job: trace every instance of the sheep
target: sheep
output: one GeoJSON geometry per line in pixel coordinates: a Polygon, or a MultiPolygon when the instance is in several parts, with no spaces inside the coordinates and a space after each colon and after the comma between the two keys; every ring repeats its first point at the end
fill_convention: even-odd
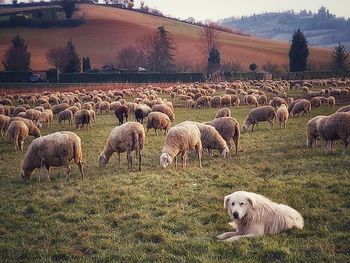
{"type": "Polygon", "coordinates": [[[350,105],[346,105],[348,106],[344,106],[338,109],[336,112],[350,112],[350,105]]]}
{"type": "Polygon", "coordinates": [[[15,148],[15,150],[20,149],[22,152],[23,150],[24,139],[25,141],[29,135],[29,130],[26,124],[22,121],[12,121],[7,130],[7,134],[10,139],[14,144],[15,148]]]}
{"type": "Polygon", "coordinates": [[[151,112],[148,116],[147,122],[147,126],[146,124],[147,129],[146,133],[148,134],[149,129],[154,128],[156,134],[158,137],[158,134],[157,129],[164,130],[164,134],[166,134],[168,131],[171,125],[171,123],[170,118],[166,114],[159,112],[151,112]]]}
{"type": "Polygon", "coordinates": [[[317,146],[317,139],[319,136],[317,129],[317,125],[320,119],[321,121],[321,119],[326,116],[316,116],[308,121],[307,124],[306,131],[306,135],[307,139],[306,144],[307,147],[312,147],[313,145],[317,146]]]}
{"type": "Polygon", "coordinates": [[[54,105],[51,109],[54,115],[56,115],[60,112],[66,109],[67,108],[69,108],[69,104],[65,103],[61,103],[61,104],[54,105]]]}
{"type": "Polygon", "coordinates": [[[165,140],[165,144],[162,150],[160,157],[160,166],[163,170],[172,163],[175,158],[175,165],[177,168],[177,155],[181,154],[182,163],[182,167],[186,167],[186,160],[190,151],[195,150],[197,154],[199,163],[199,167],[202,167],[201,162],[201,154],[202,150],[201,135],[199,129],[195,124],[191,123],[181,124],[182,123],[169,129],[165,140]]]}
{"type": "MultiPolygon", "coordinates": [[[[96,123],[96,113],[93,109],[89,109],[91,110],[88,110],[90,115],[90,126],[93,120],[94,123],[96,123]]],[[[75,114],[74,115],[75,117],[75,114]]]]}
{"type": "Polygon", "coordinates": [[[333,142],[335,140],[341,139],[344,143],[345,147],[344,148],[343,154],[345,154],[347,147],[350,142],[350,114],[343,112],[338,112],[328,116],[324,117],[318,121],[317,126],[317,131],[320,137],[321,138],[326,141],[326,149],[332,150],[333,142]]]}
{"type": "Polygon", "coordinates": [[[207,149],[210,159],[212,156],[212,149],[217,150],[219,151],[222,158],[226,158],[229,152],[229,149],[226,142],[219,133],[213,126],[200,123],[192,122],[196,124],[199,129],[201,136],[202,149],[207,149]]]}
{"type": "Polygon", "coordinates": [[[106,113],[108,113],[110,110],[110,103],[108,101],[104,101],[99,104],[99,109],[101,114],[106,113]]]}
{"type": "Polygon", "coordinates": [[[304,114],[308,115],[311,111],[311,105],[310,101],[309,101],[305,99],[301,99],[297,102],[296,102],[293,108],[290,113],[291,118],[292,117],[297,114],[299,115],[299,113],[303,112],[303,116],[304,114]]]}
{"type": "Polygon", "coordinates": [[[10,118],[9,116],[1,115],[0,116],[0,132],[2,137],[5,133],[8,127],[9,122],[10,118]]]}
{"type": "Polygon", "coordinates": [[[229,108],[222,108],[216,113],[215,118],[216,120],[216,118],[225,117],[231,117],[231,112],[229,108]]]}
{"type": "Polygon", "coordinates": [[[161,112],[165,114],[169,117],[171,121],[174,121],[175,119],[175,115],[173,111],[172,112],[171,108],[166,105],[162,104],[156,104],[152,106],[152,111],[156,111],[161,112]]]}
{"type": "Polygon", "coordinates": [[[47,124],[47,128],[52,127],[53,115],[53,113],[51,109],[45,109],[40,116],[36,124],[40,128],[42,127],[43,123],[45,123],[47,124]]]}
{"type": "Polygon", "coordinates": [[[13,110],[12,115],[14,117],[19,116],[17,115],[21,112],[26,112],[26,108],[21,106],[18,106],[13,110]]]}
{"type": "Polygon", "coordinates": [[[227,107],[231,106],[231,104],[232,96],[227,94],[225,94],[221,96],[221,106],[223,107],[227,107]]]}
{"type": "Polygon", "coordinates": [[[276,108],[283,104],[287,105],[286,101],[285,100],[285,99],[278,97],[274,97],[271,101],[270,99],[269,105],[275,108],[276,108]]]}
{"type": "Polygon", "coordinates": [[[315,109],[321,106],[321,102],[322,103],[320,98],[318,97],[314,97],[310,99],[311,107],[313,109],[315,109]]]}
{"type": "Polygon", "coordinates": [[[25,113],[26,118],[31,120],[35,123],[37,123],[38,120],[41,114],[41,112],[37,110],[33,109],[28,109],[25,113]]]}
{"type": "Polygon", "coordinates": [[[124,105],[121,105],[117,107],[115,111],[115,115],[119,122],[119,126],[120,125],[124,123],[124,118],[126,122],[128,121],[129,111],[129,110],[128,106],[124,105]]]}
{"type": "Polygon", "coordinates": [[[73,118],[73,114],[72,111],[67,108],[66,110],[65,108],[65,110],[58,113],[58,123],[61,124],[62,124],[62,120],[65,124],[66,119],[68,122],[70,126],[72,123],[73,118]]]}
{"type": "Polygon", "coordinates": [[[280,128],[282,128],[282,124],[284,129],[286,128],[286,123],[288,119],[289,115],[288,110],[285,104],[282,104],[277,110],[276,117],[277,115],[277,119],[280,125],[280,128]]]}
{"type": "Polygon", "coordinates": [[[90,111],[85,109],[83,109],[78,111],[77,111],[74,117],[75,119],[75,121],[76,129],[80,129],[80,127],[84,128],[85,124],[88,130],[89,126],[91,129],[91,122],[92,120],[90,111]]]}
{"type": "Polygon", "coordinates": [[[259,126],[258,125],[258,123],[261,122],[268,121],[270,124],[270,129],[272,129],[273,125],[273,121],[276,117],[276,113],[274,107],[270,106],[259,106],[259,107],[252,109],[248,114],[248,115],[244,121],[243,126],[243,131],[247,131],[251,124],[252,126],[251,132],[252,131],[253,131],[255,125],[259,126]]]}
{"type": "Polygon", "coordinates": [[[234,106],[238,107],[240,104],[240,98],[236,95],[231,95],[231,105],[234,106]]]}
{"type": "Polygon", "coordinates": [[[219,96],[215,96],[211,98],[210,102],[210,106],[213,108],[220,107],[221,103],[221,97],[219,96]]]}
{"type": "Polygon", "coordinates": [[[238,146],[240,135],[239,123],[235,118],[229,117],[220,117],[208,122],[203,123],[214,127],[219,133],[224,140],[225,140],[227,145],[230,150],[231,148],[231,139],[233,139],[235,147],[235,154],[238,155],[238,146]]]}
{"type": "Polygon", "coordinates": [[[71,170],[70,163],[73,159],[78,166],[82,179],[84,178],[82,149],[81,144],[81,140],[79,136],[73,132],[67,131],[61,131],[63,132],[58,132],[34,139],[30,145],[22,162],[21,167],[21,175],[24,180],[28,180],[33,173],[35,169],[45,167],[48,180],[50,181],[50,168],[64,166],[67,168],[66,182],[69,180],[71,170]]]}
{"type": "Polygon", "coordinates": [[[135,116],[136,121],[141,123],[142,125],[144,118],[146,118],[152,110],[148,105],[144,104],[137,104],[135,108],[134,114],[135,116]]]}
{"type": "Polygon", "coordinates": [[[111,132],[109,138],[103,151],[99,155],[99,166],[104,167],[108,163],[111,156],[115,151],[118,156],[118,161],[116,170],[119,171],[120,163],[120,153],[127,151],[128,172],[132,170],[132,161],[131,152],[135,150],[138,158],[139,171],[141,171],[141,154],[144,146],[145,138],[145,132],[142,124],[135,122],[128,122],[114,128],[111,132]]]}
{"type": "MultiPolygon", "coordinates": [[[[209,109],[210,101],[210,97],[208,96],[201,96],[197,98],[196,98],[195,102],[195,106],[193,107],[197,108],[201,108],[204,107],[202,108],[208,107],[209,109]]],[[[198,92],[197,94],[199,94],[198,92]]]]}
{"type": "Polygon", "coordinates": [[[257,107],[259,106],[259,104],[257,98],[253,95],[247,95],[246,100],[247,104],[250,105],[257,107]]]}
{"type": "Polygon", "coordinates": [[[330,107],[334,107],[335,105],[335,98],[332,96],[331,96],[327,98],[327,102],[330,107]]]}
{"type": "Polygon", "coordinates": [[[263,106],[266,105],[267,105],[268,101],[267,96],[265,95],[261,95],[260,97],[259,95],[258,101],[259,105],[263,106]]]}
{"type": "Polygon", "coordinates": [[[295,99],[297,100],[293,100],[288,106],[288,110],[289,114],[290,114],[295,104],[301,100],[302,99],[295,99]]]}
{"type": "Polygon", "coordinates": [[[29,130],[29,135],[34,136],[32,137],[37,138],[41,136],[41,133],[39,129],[34,123],[33,121],[25,118],[19,117],[11,117],[9,121],[8,125],[10,125],[12,121],[23,121],[27,126],[29,130]]]}

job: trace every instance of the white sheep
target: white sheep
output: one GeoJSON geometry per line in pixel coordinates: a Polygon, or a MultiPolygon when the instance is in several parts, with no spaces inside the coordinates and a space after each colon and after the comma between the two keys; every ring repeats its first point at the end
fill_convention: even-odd
{"type": "Polygon", "coordinates": [[[108,140],[104,149],[99,156],[99,163],[100,167],[104,167],[108,163],[111,156],[115,151],[118,155],[117,172],[119,171],[120,163],[120,153],[127,151],[128,170],[131,171],[132,169],[132,161],[131,152],[135,150],[138,158],[139,166],[139,171],[141,171],[141,153],[144,146],[145,136],[145,132],[142,124],[135,122],[127,122],[123,124],[114,128],[111,132],[108,140]]]}
{"type": "Polygon", "coordinates": [[[282,124],[284,129],[286,128],[286,123],[288,120],[289,115],[288,110],[285,104],[281,104],[281,105],[278,109],[276,115],[277,115],[277,119],[280,125],[280,128],[282,128],[282,124]]]}

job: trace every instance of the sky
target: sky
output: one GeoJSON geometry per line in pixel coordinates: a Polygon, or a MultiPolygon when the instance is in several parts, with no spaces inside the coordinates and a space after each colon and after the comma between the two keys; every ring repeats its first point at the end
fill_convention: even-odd
{"type": "MultiPolygon", "coordinates": [[[[239,17],[243,15],[248,15],[266,12],[292,10],[297,11],[305,9],[315,12],[322,6],[325,6],[332,13],[342,17],[349,18],[350,16],[350,0],[210,0],[143,0],[148,7],[156,8],[166,15],[170,15],[179,18],[184,18],[193,17],[197,20],[206,20],[204,19],[216,20],[233,16],[239,17]]],[[[140,6],[140,0],[135,0],[136,7],[140,6]]]]}

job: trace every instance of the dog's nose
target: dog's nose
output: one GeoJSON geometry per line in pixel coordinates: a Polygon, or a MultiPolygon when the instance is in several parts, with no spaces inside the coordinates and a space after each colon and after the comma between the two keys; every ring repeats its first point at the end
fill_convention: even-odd
{"type": "Polygon", "coordinates": [[[239,217],[239,213],[237,212],[233,212],[233,217],[234,219],[238,219],[239,217]]]}

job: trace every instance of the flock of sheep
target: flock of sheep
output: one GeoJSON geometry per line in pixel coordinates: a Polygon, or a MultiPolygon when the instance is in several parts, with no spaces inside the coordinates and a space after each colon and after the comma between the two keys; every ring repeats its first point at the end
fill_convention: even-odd
{"type": "MultiPolygon", "coordinates": [[[[329,79],[329,80],[295,81],[248,81],[224,82],[216,84],[186,84],[164,88],[149,86],[122,90],[96,91],[77,90],[73,92],[46,92],[35,94],[19,94],[13,95],[5,94],[0,99],[0,130],[2,135],[6,134],[13,143],[16,149],[24,150],[23,145],[28,136],[36,137],[29,146],[21,166],[21,174],[24,179],[28,179],[35,169],[45,167],[50,180],[50,167],[67,166],[67,181],[71,171],[70,164],[72,160],[78,165],[82,178],[84,177],[81,139],[73,132],[63,131],[41,136],[41,128],[50,129],[55,117],[60,125],[75,124],[76,128],[91,128],[96,120],[96,113],[107,114],[113,110],[119,123],[111,132],[104,149],[99,155],[99,166],[105,166],[114,152],[118,155],[118,170],[120,165],[120,153],[127,152],[128,171],[132,170],[132,159],[131,152],[135,151],[138,162],[138,170],[141,171],[141,160],[146,134],[153,128],[158,136],[158,130],[163,130],[166,136],[164,146],[160,154],[160,167],[165,168],[173,162],[177,165],[177,156],[181,156],[182,166],[185,167],[187,160],[192,152],[197,156],[200,168],[203,149],[207,150],[211,158],[213,149],[219,151],[221,157],[226,158],[233,144],[237,155],[241,131],[239,122],[231,116],[230,107],[237,107],[241,105],[248,105],[252,108],[243,123],[243,130],[247,131],[251,126],[251,131],[261,122],[269,122],[271,129],[276,120],[284,129],[289,117],[309,114],[311,110],[325,104],[333,107],[338,99],[342,101],[350,98],[350,80],[329,79]],[[170,127],[175,119],[174,104],[178,107],[187,107],[195,109],[208,107],[219,108],[214,119],[204,123],[186,121],[170,127]],[[287,96],[287,91],[299,88],[303,93],[303,98],[296,99],[287,96]],[[324,86],[322,90],[313,92],[313,86],[324,86]],[[170,101],[161,97],[162,94],[168,94],[170,101]],[[136,121],[127,121],[132,115],[136,121]],[[146,120],[146,132],[142,124],[146,120]]],[[[307,122],[307,146],[316,145],[317,138],[322,138],[330,149],[335,140],[342,140],[346,148],[350,141],[350,112],[350,106],[346,106],[329,116],[318,116],[307,122]]]]}

